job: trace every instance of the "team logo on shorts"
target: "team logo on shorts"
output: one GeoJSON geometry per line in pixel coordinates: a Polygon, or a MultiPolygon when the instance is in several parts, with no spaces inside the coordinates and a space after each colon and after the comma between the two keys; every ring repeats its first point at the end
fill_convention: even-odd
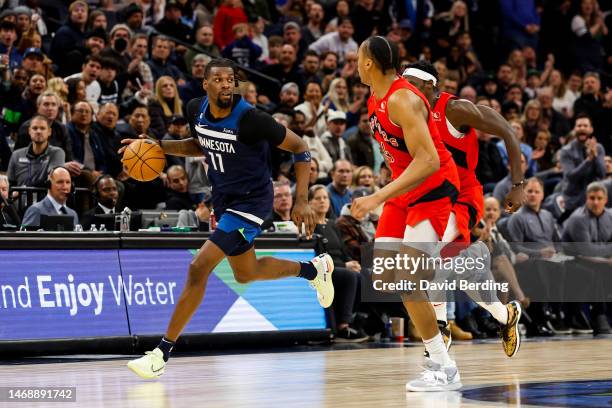
{"type": "Polygon", "coordinates": [[[433,112],[433,119],[436,121],[441,121],[441,116],[439,112],[433,112]]]}

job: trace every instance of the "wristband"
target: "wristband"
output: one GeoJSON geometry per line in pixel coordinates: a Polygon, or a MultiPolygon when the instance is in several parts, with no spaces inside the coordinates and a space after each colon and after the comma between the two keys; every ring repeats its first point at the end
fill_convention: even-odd
{"type": "Polygon", "coordinates": [[[311,160],[311,155],[309,151],[305,151],[305,152],[298,153],[294,153],[293,156],[293,162],[310,162],[311,160]]]}
{"type": "Polygon", "coordinates": [[[513,183],[512,186],[512,188],[517,188],[515,187],[523,186],[525,183],[525,179],[522,179],[521,181],[517,183],[513,183]]]}

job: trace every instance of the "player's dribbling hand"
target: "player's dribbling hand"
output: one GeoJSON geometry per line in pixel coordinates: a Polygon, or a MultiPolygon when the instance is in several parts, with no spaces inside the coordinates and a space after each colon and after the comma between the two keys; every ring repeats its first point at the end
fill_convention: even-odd
{"type": "Polygon", "coordinates": [[[515,212],[520,209],[524,202],[524,192],[523,187],[522,185],[515,187],[514,186],[511,190],[504,201],[504,207],[507,213],[511,214],[515,212]]]}
{"type": "Polygon", "coordinates": [[[144,134],[140,134],[137,139],[122,139],[120,143],[123,145],[118,151],[118,154],[122,154],[129,145],[130,144],[135,141],[141,139],[149,139],[154,141],[157,142],[156,140],[149,137],[148,135],[144,134]]]}
{"type": "Polygon", "coordinates": [[[355,219],[360,220],[364,218],[368,213],[372,211],[376,208],[381,204],[375,195],[370,195],[363,197],[357,198],[352,202],[351,207],[351,214],[355,219]]]}
{"type": "Polygon", "coordinates": [[[307,202],[296,202],[291,215],[293,221],[297,227],[299,232],[304,232],[306,239],[311,239],[315,229],[316,225],[315,216],[313,211],[310,206],[307,202]],[[304,231],[301,231],[302,223],[304,226],[304,231]]]}

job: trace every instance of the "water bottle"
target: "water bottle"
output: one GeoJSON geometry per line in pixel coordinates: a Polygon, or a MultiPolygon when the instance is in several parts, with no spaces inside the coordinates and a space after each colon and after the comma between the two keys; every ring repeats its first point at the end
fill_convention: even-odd
{"type": "Polygon", "coordinates": [[[101,232],[105,232],[107,231],[106,228],[105,224],[101,224],[99,230],[101,232]]]}
{"type": "Polygon", "coordinates": [[[81,224],[76,224],[74,230],[76,232],[83,232],[83,228],[81,224]]]}
{"type": "Polygon", "coordinates": [[[92,224],[90,228],[90,232],[96,232],[98,231],[96,225],[97,224],[92,224]]]}

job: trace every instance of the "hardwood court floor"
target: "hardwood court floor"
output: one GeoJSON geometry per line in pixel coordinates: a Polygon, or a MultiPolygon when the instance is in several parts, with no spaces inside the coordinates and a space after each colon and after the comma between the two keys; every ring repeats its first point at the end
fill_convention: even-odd
{"type": "MultiPolygon", "coordinates": [[[[457,392],[446,395],[405,394],[404,383],[419,373],[422,356],[422,347],[394,347],[338,350],[174,357],[159,381],[147,382],[133,375],[125,366],[127,359],[120,359],[38,364],[0,365],[0,386],[77,386],[77,403],[0,403],[2,407],[35,407],[39,406],[62,407],[190,407],[249,407],[373,407],[465,407],[504,406],[462,399],[457,392]]],[[[459,365],[465,389],[488,384],[507,385],[507,390],[520,383],[542,381],[612,379],[612,338],[594,339],[589,337],[562,341],[524,342],[519,354],[513,359],[506,358],[499,343],[486,344],[454,343],[452,353],[459,365]]],[[[516,389],[512,407],[526,406],[521,404],[520,389],[516,389]]]]}

